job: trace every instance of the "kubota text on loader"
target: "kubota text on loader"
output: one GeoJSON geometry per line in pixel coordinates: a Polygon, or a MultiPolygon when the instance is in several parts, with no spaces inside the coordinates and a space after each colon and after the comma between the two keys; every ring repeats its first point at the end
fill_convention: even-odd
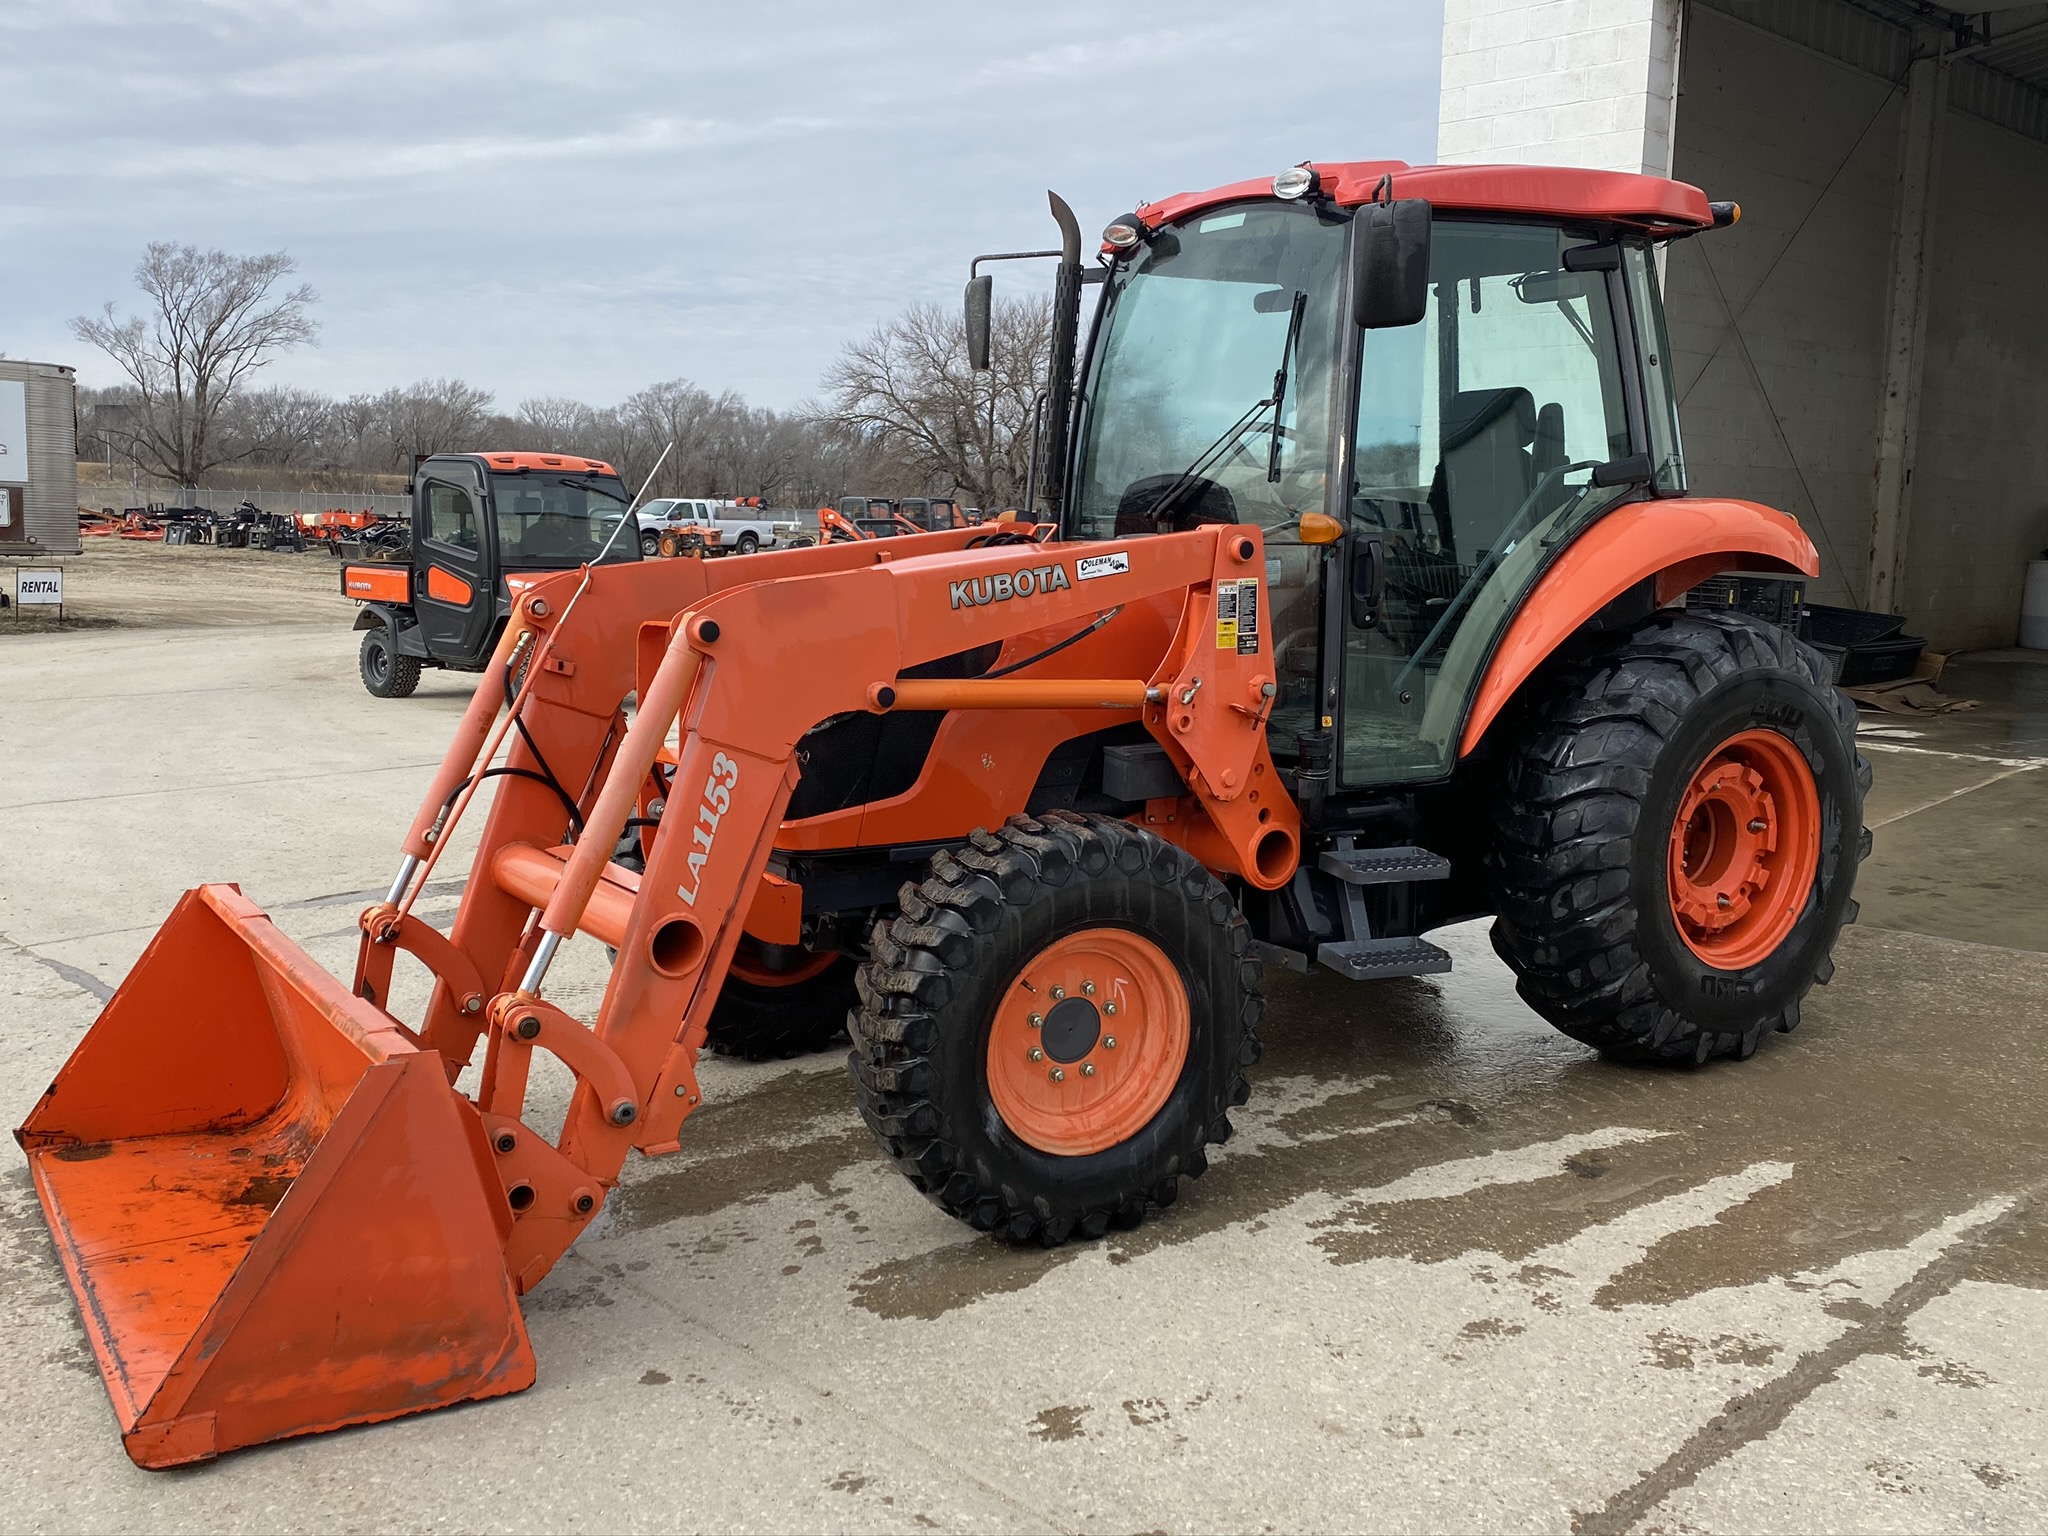
{"type": "MultiPolygon", "coordinates": [[[[482,682],[410,829],[387,898],[366,910],[352,981],[327,976],[230,885],[189,892],[19,1132],[131,1456],[148,1467],[524,1388],[536,1371],[518,1305],[593,1218],[632,1152],[670,1151],[699,1100],[698,1051],[793,1052],[849,1029],[859,1109],[916,1189],[974,1227],[1049,1245],[1140,1221],[1204,1168],[1257,1064],[1262,963],[1359,979],[1447,970],[1428,929],[1485,912],[1531,1007],[1617,1058],[1685,1063],[1751,1055],[1772,1029],[1790,1029],[1850,916],[1868,772],[1819,658],[1766,621],[1671,606],[1716,571],[1815,572],[1814,546],[1781,512],[1687,494],[1654,250],[1734,217],[1681,183],[1590,171],[1326,163],[1155,204],[1111,223],[1092,267],[1065,204],[1037,482],[1050,526],[987,525],[724,560],[631,562],[541,576],[517,595],[482,682]],[[413,907],[485,777],[495,786],[456,919],[444,935],[413,907]],[[605,999],[588,1020],[548,1000],[550,964],[577,933],[617,950],[605,999]],[[533,1052],[556,1056],[578,1083],[558,1138],[524,1119],[533,1052]],[[388,1005],[399,950],[437,978],[423,1018],[400,1020],[388,1005]],[[1082,380],[1069,364],[1092,290],[1082,380]],[[480,1055],[474,1098],[450,1085],[480,1055]]],[[[969,285],[969,351],[987,361],[987,288],[969,285]]]]}

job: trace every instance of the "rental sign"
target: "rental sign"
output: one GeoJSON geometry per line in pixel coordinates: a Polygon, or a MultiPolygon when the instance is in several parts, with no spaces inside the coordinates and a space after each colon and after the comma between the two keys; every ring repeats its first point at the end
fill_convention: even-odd
{"type": "Polygon", "coordinates": [[[63,606],[63,574],[61,568],[38,569],[16,568],[12,571],[13,601],[17,606],[63,606]]]}

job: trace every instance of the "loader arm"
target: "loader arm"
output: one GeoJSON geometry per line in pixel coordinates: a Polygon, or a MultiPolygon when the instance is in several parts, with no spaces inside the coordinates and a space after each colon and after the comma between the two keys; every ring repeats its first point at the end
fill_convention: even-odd
{"type": "MultiPolygon", "coordinates": [[[[508,628],[505,658],[524,657],[527,696],[509,765],[529,772],[545,761],[563,784],[588,786],[580,835],[563,842],[560,796],[529,778],[508,778],[495,801],[452,934],[457,949],[500,990],[478,1011],[458,978],[443,977],[423,1035],[454,1072],[487,1036],[480,1105],[517,1218],[507,1246],[508,1267],[520,1291],[538,1282],[594,1213],[631,1149],[666,1151],[701,1098],[694,1063],[798,776],[796,744],[821,718],[900,707],[1136,710],[1182,774],[1201,810],[1180,833],[1211,866],[1268,890],[1292,876],[1299,850],[1299,820],[1266,751],[1264,725],[1274,689],[1269,641],[1257,619],[1233,620],[1264,564],[1256,530],[1206,526],[1183,534],[1077,546],[1012,543],[970,549],[961,535],[926,535],[915,555],[869,545],[820,547],[805,565],[719,583],[721,569],[690,562],[688,593],[633,566],[595,569],[573,607],[577,582],[557,578],[525,594],[508,628]],[[1094,679],[912,679],[901,674],[921,663],[1138,601],[1181,595],[1179,631],[1161,657],[1135,659],[1131,675],[1094,679]],[[559,943],[580,931],[616,946],[619,957],[597,1016],[588,1026],[544,1002],[545,972],[559,943]],[[519,1124],[533,1049],[554,1053],[579,1079],[560,1140],[551,1148],[519,1124]],[[677,739],[675,784],[638,876],[608,862],[673,726],[677,739]],[[815,667],[817,635],[833,635],[834,666],[815,667]],[[632,688],[639,700],[631,725],[620,732],[619,701],[632,688]]],[[[446,835],[442,807],[484,754],[494,690],[483,690],[438,778],[407,842],[408,864],[446,835]]],[[[365,951],[393,925],[390,905],[365,913],[365,951]]]]}

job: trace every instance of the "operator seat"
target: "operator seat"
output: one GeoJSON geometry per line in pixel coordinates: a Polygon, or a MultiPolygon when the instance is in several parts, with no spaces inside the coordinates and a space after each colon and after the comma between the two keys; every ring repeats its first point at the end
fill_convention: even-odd
{"type": "MultiPolygon", "coordinates": [[[[1440,464],[1428,497],[1442,527],[1447,522],[1453,534],[1456,563],[1470,568],[1498,542],[1534,487],[1538,474],[1531,450],[1538,437],[1538,417],[1533,397],[1525,387],[1502,388],[1455,394],[1444,413],[1440,464]]],[[[1556,418],[1560,444],[1562,423],[1560,410],[1556,418]]]]}

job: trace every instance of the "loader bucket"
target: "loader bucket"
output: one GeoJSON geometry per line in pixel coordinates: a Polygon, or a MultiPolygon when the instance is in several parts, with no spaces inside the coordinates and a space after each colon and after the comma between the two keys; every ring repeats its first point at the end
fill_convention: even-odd
{"type": "Polygon", "coordinates": [[[150,1468],[203,1460],[230,1449],[521,1390],[535,1380],[534,1360],[502,1253],[511,1217],[477,1114],[450,1086],[441,1060],[319,968],[232,886],[212,885],[187,893],[17,1133],[133,1461],[150,1468]]]}

